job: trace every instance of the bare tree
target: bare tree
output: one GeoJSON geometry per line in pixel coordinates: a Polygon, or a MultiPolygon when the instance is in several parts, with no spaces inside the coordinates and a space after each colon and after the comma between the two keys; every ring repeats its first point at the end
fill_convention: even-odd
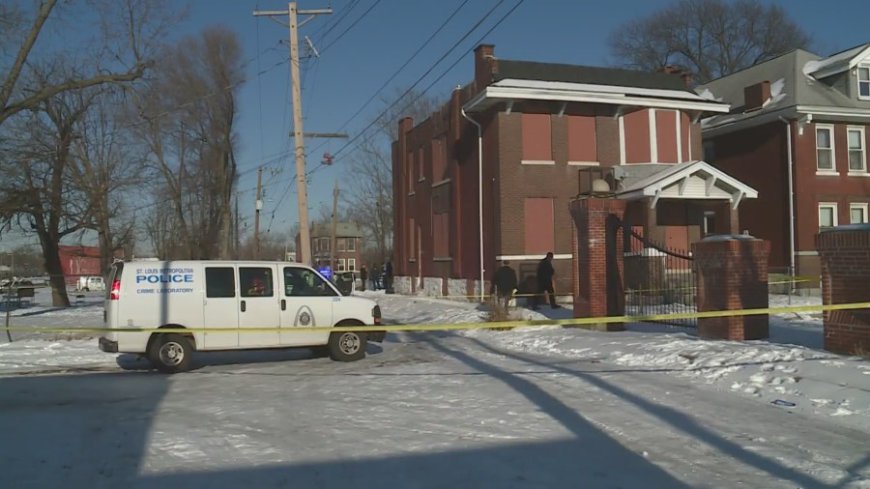
{"type": "Polygon", "coordinates": [[[0,188],[0,219],[7,224],[15,223],[23,232],[36,234],[42,248],[46,271],[50,276],[54,306],[70,306],[59,255],[59,245],[63,238],[84,228],[84,223],[92,213],[91,203],[70,185],[71,150],[77,127],[97,95],[95,91],[68,91],[42,101],[38,110],[27,121],[16,121],[7,133],[14,135],[3,149],[5,160],[18,162],[3,164],[0,188]]]}
{"type": "Polygon", "coordinates": [[[9,231],[13,226],[26,234],[35,234],[39,239],[46,270],[50,275],[54,305],[69,306],[59,254],[61,240],[88,227],[99,203],[75,184],[76,155],[74,150],[82,122],[105,85],[123,86],[141,78],[151,64],[155,46],[164,38],[167,28],[175,21],[165,8],[166,0],[93,0],[59,3],[54,0],[42,0],[32,10],[6,2],[0,10],[0,18],[4,23],[0,53],[0,135],[2,164],[0,170],[0,219],[9,231]],[[81,38],[66,36],[62,39],[79,41],[54,43],[42,49],[34,49],[41,34],[53,28],[59,36],[64,34],[63,24],[80,25],[74,21],[76,16],[86,17],[91,26],[96,18],[98,28],[93,35],[81,38]]]}
{"type": "Polygon", "coordinates": [[[152,228],[159,222],[176,230],[184,246],[173,250],[176,254],[163,257],[201,259],[220,257],[229,258],[232,250],[232,195],[237,176],[235,154],[237,139],[234,128],[237,92],[243,79],[240,43],[233,32],[221,27],[205,29],[201,36],[186,38],[167,52],[154,80],[143,93],[138,104],[140,116],[146,122],[141,128],[141,135],[148,145],[152,165],[162,180],[159,186],[169,200],[173,211],[170,217],[165,214],[165,208],[158,206],[156,211],[162,215],[152,221],[152,228]]]}
{"type": "Polygon", "coordinates": [[[669,6],[644,18],[638,19],[618,27],[611,35],[609,41],[612,53],[620,63],[632,68],[654,71],[669,65],[680,66],[692,72],[698,82],[703,83],[732,73],[777,56],[795,48],[805,48],[810,42],[810,36],[790,18],[786,10],[776,4],[767,4],[757,0],[679,0],[669,6]]]}
{"type": "Polygon", "coordinates": [[[266,260],[284,261],[286,256],[285,253],[292,250],[291,243],[292,239],[287,234],[279,233],[269,233],[261,236],[259,254],[255,252],[256,245],[253,235],[248,236],[242,241],[239,252],[241,260],[251,260],[255,259],[266,260]]]}
{"type": "Polygon", "coordinates": [[[136,187],[145,180],[142,171],[144,167],[144,156],[136,151],[140,147],[131,140],[129,128],[124,127],[120,112],[111,109],[125,103],[118,95],[107,91],[84,117],[73,143],[74,159],[70,169],[71,183],[91,205],[91,213],[84,226],[97,233],[101,257],[101,270],[105,274],[118,251],[130,246],[134,239],[134,220],[125,210],[125,202],[135,201],[136,187]]]}
{"type": "MultiPolygon", "coordinates": [[[[397,136],[398,120],[403,117],[410,116],[416,121],[422,121],[431,115],[437,105],[434,99],[416,91],[411,91],[395,104],[384,101],[385,105],[395,105],[383,113],[375,125],[376,129],[356,147],[351,157],[353,168],[353,179],[345,184],[349,190],[343,194],[349,218],[360,226],[366,234],[365,238],[376,250],[375,256],[383,263],[392,253],[393,230],[392,179],[392,166],[391,143],[397,136]]],[[[395,93],[400,96],[402,90],[395,93]]]]}

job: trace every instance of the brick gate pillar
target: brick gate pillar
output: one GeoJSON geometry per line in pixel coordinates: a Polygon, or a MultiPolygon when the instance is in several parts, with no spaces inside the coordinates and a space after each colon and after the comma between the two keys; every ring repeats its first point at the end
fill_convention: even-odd
{"type": "MultiPolygon", "coordinates": [[[[698,312],[767,308],[769,304],[768,287],[768,257],[770,249],[770,242],[743,235],[723,235],[709,237],[692,244],[697,290],[696,304],[698,312]]],[[[709,339],[746,340],[769,338],[769,316],[762,315],[703,318],[698,319],[698,332],[700,337],[709,339]]]]}
{"type": "MultiPolygon", "coordinates": [[[[816,238],[822,271],[822,297],[824,305],[870,302],[870,224],[857,224],[837,227],[822,231],[816,238]]],[[[824,312],[824,348],[829,351],[844,354],[862,354],[870,351],[870,309],[856,309],[854,310],[830,311],[824,312]]]]}
{"type": "MultiPolygon", "coordinates": [[[[625,212],[626,202],[620,199],[604,198],[587,198],[571,202],[570,210],[576,230],[573,253],[574,279],[574,317],[623,316],[625,311],[625,299],[623,281],[623,234],[619,226],[625,212]]],[[[597,329],[612,331],[625,329],[623,324],[600,324],[597,329]]]]}

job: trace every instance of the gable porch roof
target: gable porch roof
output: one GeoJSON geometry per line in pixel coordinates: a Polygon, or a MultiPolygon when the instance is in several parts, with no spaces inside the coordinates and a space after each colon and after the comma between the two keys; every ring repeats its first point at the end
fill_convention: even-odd
{"type": "MultiPolygon", "coordinates": [[[[756,190],[737,179],[703,161],[692,161],[673,165],[664,165],[662,170],[640,179],[632,181],[630,177],[623,180],[624,187],[617,191],[617,196],[622,199],[633,200],[652,197],[651,207],[655,207],[660,198],[676,199],[698,199],[729,200],[735,210],[743,198],[757,198],[759,194],[756,190]]],[[[624,171],[630,172],[632,165],[625,165],[624,171]]]]}

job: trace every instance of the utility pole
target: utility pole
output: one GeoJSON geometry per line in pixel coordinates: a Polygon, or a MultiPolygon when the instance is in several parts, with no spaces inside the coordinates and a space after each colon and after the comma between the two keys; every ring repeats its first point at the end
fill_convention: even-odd
{"type": "Polygon", "coordinates": [[[333,192],[332,226],[331,233],[330,263],[334,272],[337,268],[336,263],[337,219],[337,209],[339,193],[339,188],[336,180],[333,192]]]}
{"type": "Polygon", "coordinates": [[[260,237],[259,233],[260,221],[260,212],[262,208],[262,200],[261,196],[262,188],[262,167],[259,167],[257,173],[257,184],[255,210],[255,220],[254,243],[255,247],[254,252],[254,259],[259,259],[260,245],[260,237]]]}
{"type": "Polygon", "coordinates": [[[331,14],[333,9],[297,10],[297,2],[288,2],[288,11],[253,11],[254,16],[267,16],[288,15],[289,24],[291,81],[292,87],[292,100],[294,115],[294,131],[298,210],[299,214],[300,242],[300,252],[302,259],[297,260],[304,263],[311,263],[310,242],[310,233],[308,217],[306,177],[301,99],[301,91],[299,75],[298,28],[319,14],[331,14]],[[297,14],[310,15],[301,24],[297,24],[297,14]]]}
{"type": "Polygon", "coordinates": [[[239,201],[239,193],[237,190],[235,198],[235,220],[234,231],[235,259],[238,260],[239,258],[240,244],[240,230],[239,201]]]}

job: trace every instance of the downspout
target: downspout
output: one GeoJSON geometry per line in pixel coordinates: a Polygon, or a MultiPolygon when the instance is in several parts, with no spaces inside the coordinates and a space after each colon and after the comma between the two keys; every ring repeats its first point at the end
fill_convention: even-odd
{"type": "Polygon", "coordinates": [[[794,192],[793,169],[792,134],[790,121],[780,116],[779,119],[786,124],[787,132],[787,159],[788,181],[789,203],[789,249],[790,253],[789,270],[789,274],[793,281],[795,274],[795,235],[794,192]]]}
{"type": "Polygon", "coordinates": [[[479,173],[479,253],[480,275],[479,294],[481,303],[485,301],[484,292],[484,275],[485,271],[484,264],[484,247],[483,240],[484,236],[483,229],[483,159],[482,136],[482,125],[467,115],[464,106],[460,111],[462,116],[477,127],[478,137],[478,151],[479,173]]]}

